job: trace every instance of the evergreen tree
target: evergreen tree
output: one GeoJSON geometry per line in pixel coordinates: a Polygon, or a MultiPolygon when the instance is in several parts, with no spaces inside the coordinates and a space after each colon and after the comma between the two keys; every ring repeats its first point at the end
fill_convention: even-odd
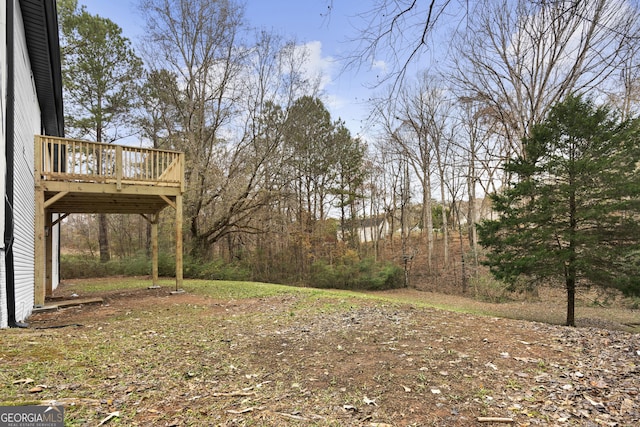
{"type": "Polygon", "coordinates": [[[333,136],[334,128],[330,114],[320,99],[307,96],[297,99],[289,109],[287,119],[285,123],[285,141],[291,152],[291,166],[295,169],[294,173],[296,177],[295,190],[298,198],[300,214],[299,222],[306,225],[308,233],[312,231],[314,222],[318,220],[325,220],[329,209],[328,199],[331,187],[335,180],[336,149],[333,136]],[[306,216],[306,220],[301,219],[306,216]]]}
{"type": "MultiPolygon", "coordinates": [[[[135,54],[128,39],[122,35],[122,29],[111,20],[88,13],[84,6],[78,9],[76,0],[60,0],[58,4],[60,12],[62,65],[65,108],[68,113],[65,121],[73,136],[92,139],[98,142],[111,142],[124,136],[121,131],[131,125],[131,113],[138,99],[137,81],[142,73],[142,62],[135,54]]],[[[106,214],[99,214],[99,240],[101,261],[105,262],[110,260],[106,214]]]]}
{"type": "Polygon", "coordinates": [[[515,286],[525,280],[529,285],[541,282],[564,285],[567,297],[567,325],[575,327],[575,293],[578,285],[594,285],[617,288],[628,294],[640,294],[640,176],[638,165],[640,159],[639,120],[620,122],[608,108],[594,106],[593,102],[571,96],[551,109],[545,121],[533,128],[530,137],[523,139],[523,154],[506,165],[506,173],[511,173],[516,181],[501,192],[492,196],[494,208],[500,215],[498,220],[484,221],[479,228],[480,243],[490,249],[486,261],[495,277],[515,286]]]}
{"type": "Polygon", "coordinates": [[[131,111],[138,103],[138,81],[142,75],[142,63],[133,50],[130,41],[122,35],[122,29],[112,20],[88,13],[84,6],[77,10],[75,0],[63,0],[59,5],[61,16],[62,62],[65,96],[65,106],[69,114],[65,119],[66,123],[78,137],[89,137],[99,142],[111,142],[128,135],[121,133],[131,123],[132,117],[131,111]]]}
{"type": "Polygon", "coordinates": [[[335,206],[340,209],[340,220],[341,238],[354,246],[358,245],[356,230],[357,208],[358,202],[364,198],[363,191],[363,185],[368,173],[365,167],[366,146],[358,137],[353,138],[342,120],[335,122],[334,144],[338,152],[335,168],[337,178],[332,191],[337,195],[335,206]]]}

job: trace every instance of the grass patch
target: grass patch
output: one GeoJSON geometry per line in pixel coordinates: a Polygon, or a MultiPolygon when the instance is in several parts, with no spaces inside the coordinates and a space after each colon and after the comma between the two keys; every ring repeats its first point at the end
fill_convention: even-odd
{"type": "MultiPolygon", "coordinates": [[[[407,304],[422,308],[429,308],[476,315],[500,317],[562,325],[566,317],[566,304],[561,290],[541,288],[537,298],[513,299],[502,297],[483,300],[454,295],[449,295],[404,289],[375,292],[297,287],[277,284],[240,281],[208,280],[184,280],[183,289],[190,293],[207,296],[214,299],[229,300],[238,300],[290,295],[300,297],[295,307],[302,308],[306,302],[311,303],[318,299],[327,298],[325,305],[327,310],[339,304],[344,305],[357,305],[357,301],[376,301],[389,304],[407,304]],[[335,301],[344,299],[344,304],[335,301]]],[[[151,283],[148,278],[134,277],[116,277],[118,278],[78,279],[64,285],[66,291],[73,291],[82,296],[140,289],[146,289],[151,283]]],[[[577,298],[576,318],[597,318],[626,325],[625,330],[632,332],[639,332],[637,308],[626,308],[628,304],[621,300],[615,307],[594,306],[587,298],[577,298]]],[[[162,287],[175,287],[175,279],[162,278],[159,283],[162,287]]]]}
{"type": "MultiPolygon", "coordinates": [[[[440,419],[426,419],[441,396],[455,396],[454,408],[468,419],[493,407],[507,389],[510,395],[531,390],[536,384],[534,376],[509,378],[494,374],[486,365],[495,362],[499,350],[520,356],[531,347],[545,364],[531,364],[530,369],[565,375],[564,362],[584,355],[568,347],[560,354],[551,346],[556,338],[527,325],[461,314],[487,312],[493,315],[507,307],[523,309],[521,303],[490,304],[468,299],[406,289],[372,293],[327,289],[301,288],[275,284],[234,281],[184,280],[186,293],[172,296],[166,291],[176,285],[174,279],[161,279],[163,289],[146,292],[150,280],[142,278],[114,278],[78,281],[61,286],[60,293],[104,294],[109,305],[72,308],[55,313],[42,313],[31,325],[71,324],[65,328],[1,330],[0,362],[11,369],[0,369],[0,404],[22,404],[52,399],[72,401],[65,411],[67,425],[98,425],[107,414],[117,411],[121,414],[108,425],[282,425],[300,417],[300,425],[363,425],[355,414],[372,414],[371,423],[389,423],[399,419],[403,425],[442,424],[440,419]],[[35,394],[29,390],[37,384],[47,386],[35,394]],[[27,385],[16,381],[27,378],[34,380],[27,385]],[[431,391],[436,388],[443,391],[440,397],[431,391]],[[343,409],[351,404],[357,411],[343,409]]],[[[499,358],[500,370],[526,370],[521,360],[499,358]]],[[[578,362],[584,364],[596,359],[587,353],[578,362]]],[[[452,419],[451,425],[467,425],[460,419],[452,419]]]]}

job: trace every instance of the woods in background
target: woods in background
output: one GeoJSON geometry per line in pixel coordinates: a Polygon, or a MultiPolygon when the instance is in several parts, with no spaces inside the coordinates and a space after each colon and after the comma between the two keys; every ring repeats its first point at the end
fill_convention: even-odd
{"type": "MultiPolygon", "coordinates": [[[[393,2],[383,2],[387,16],[415,24],[391,28],[405,32],[399,40],[410,40],[417,28],[423,36],[405,50],[406,58],[372,102],[368,135],[353,135],[341,118],[331,117],[321,90],[322,76],[309,73],[306,46],[267,31],[248,28],[241,4],[232,0],[142,0],[139,5],[147,29],[129,58],[140,58],[142,69],[125,92],[136,99],[124,99],[117,87],[104,87],[105,110],[87,109],[96,119],[111,118],[88,134],[79,119],[84,104],[73,83],[65,86],[65,105],[76,120],[68,120],[69,134],[95,138],[99,133],[118,143],[124,128],[135,131],[137,144],[186,152],[185,247],[194,266],[215,263],[240,266],[250,279],[291,283],[330,284],[359,282],[363,270],[368,284],[388,286],[411,285],[417,266],[422,278],[444,276],[464,291],[485,258],[475,224],[498,217],[489,197],[519,183],[519,176],[505,164],[526,155],[525,144],[536,125],[543,122],[553,107],[574,94],[583,94],[598,104],[606,103],[624,119],[636,117],[638,94],[638,9],[636,3],[620,0],[599,0],[594,2],[486,1],[466,5],[464,24],[449,29],[436,15],[422,15],[431,2],[415,2],[409,10],[394,9],[393,2]],[[421,53],[432,48],[427,37],[451,40],[448,50],[429,67],[420,66],[413,77],[410,73],[421,53]],[[126,107],[125,121],[116,120],[122,109],[126,107]]],[[[148,244],[147,226],[140,218],[108,217],[109,240],[106,249],[119,259],[145,255],[148,244]]],[[[83,20],[97,19],[67,0],[61,20],[66,71],[90,62],[73,36],[91,40],[92,33],[71,32],[83,20]]],[[[103,253],[90,236],[99,236],[98,217],[78,216],[65,222],[63,246],[76,253],[93,255],[103,253]]],[[[362,50],[352,56],[352,61],[369,59],[394,32],[383,31],[393,20],[368,21],[380,38],[363,38],[362,50]]],[[[171,252],[171,242],[161,242],[161,251],[171,252]]],[[[126,47],[129,42],[116,32],[126,47]]]]}

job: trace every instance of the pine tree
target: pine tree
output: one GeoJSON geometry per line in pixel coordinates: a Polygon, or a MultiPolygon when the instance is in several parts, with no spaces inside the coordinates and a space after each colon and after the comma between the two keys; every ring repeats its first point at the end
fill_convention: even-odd
{"type": "Polygon", "coordinates": [[[499,213],[499,219],[482,222],[479,228],[480,244],[490,249],[486,261],[495,277],[513,285],[544,283],[563,285],[567,296],[567,326],[575,326],[575,295],[577,286],[590,285],[618,288],[627,294],[640,295],[640,172],[638,165],[640,158],[640,122],[636,120],[622,122],[606,107],[596,107],[592,102],[572,95],[551,110],[545,121],[532,129],[531,136],[523,140],[523,154],[506,165],[506,173],[511,173],[515,182],[492,197],[495,211],[499,213]]]}
{"type": "MultiPolygon", "coordinates": [[[[58,6],[60,11],[62,64],[65,104],[65,108],[68,113],[65,122],[72,136],[93,139],[98,142],[111,142],[123,137],[122,130],[127,129],[131,124],[132,111],[138,100],[138,81],[142,73],[142,62],[135,54],[128,39],[122,35],[122,29],[111,20],[90,14],[84,6],[78,9],[76,0],[60,0],[58,6]]],[[[105,262],[110,260],[106,214],[99,214],[99,240],[101,261],[105,262]]]]}

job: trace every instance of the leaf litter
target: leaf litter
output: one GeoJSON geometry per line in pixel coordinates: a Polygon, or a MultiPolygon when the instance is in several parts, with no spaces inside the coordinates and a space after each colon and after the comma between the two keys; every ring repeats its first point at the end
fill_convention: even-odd
{"type": "Polygon", "coordinates": [[[167,288],[152,291],[123,293],[108,299],[108,304],[34,315],[30,321],[33,329],[2,332],[2,340],[12,351],[0,350],[0,361],[11,370],[0,369],[0,393],[8,403],[33,402],[32,383],[48,385],[36,394],[44,402],[66,402],[66,415],[78,425],[119,422],[124,425],[199,425],[236,426],[249,425],[440,426],[473,425],[484,420],[502,420],[520,426],[550,425],[609,426],[640,425],[640,335],[594,327],[572,328],[459,313],[409,305],[347,297],[340,299],[293,295],[226,301],[186,293],[167,297],[167,288]],[[71,322],[85,325],[73,328],[38,330],[34,328],[71,322]],[[66,355],[55,360],[41,354],[49,347],[66,355]]]}

